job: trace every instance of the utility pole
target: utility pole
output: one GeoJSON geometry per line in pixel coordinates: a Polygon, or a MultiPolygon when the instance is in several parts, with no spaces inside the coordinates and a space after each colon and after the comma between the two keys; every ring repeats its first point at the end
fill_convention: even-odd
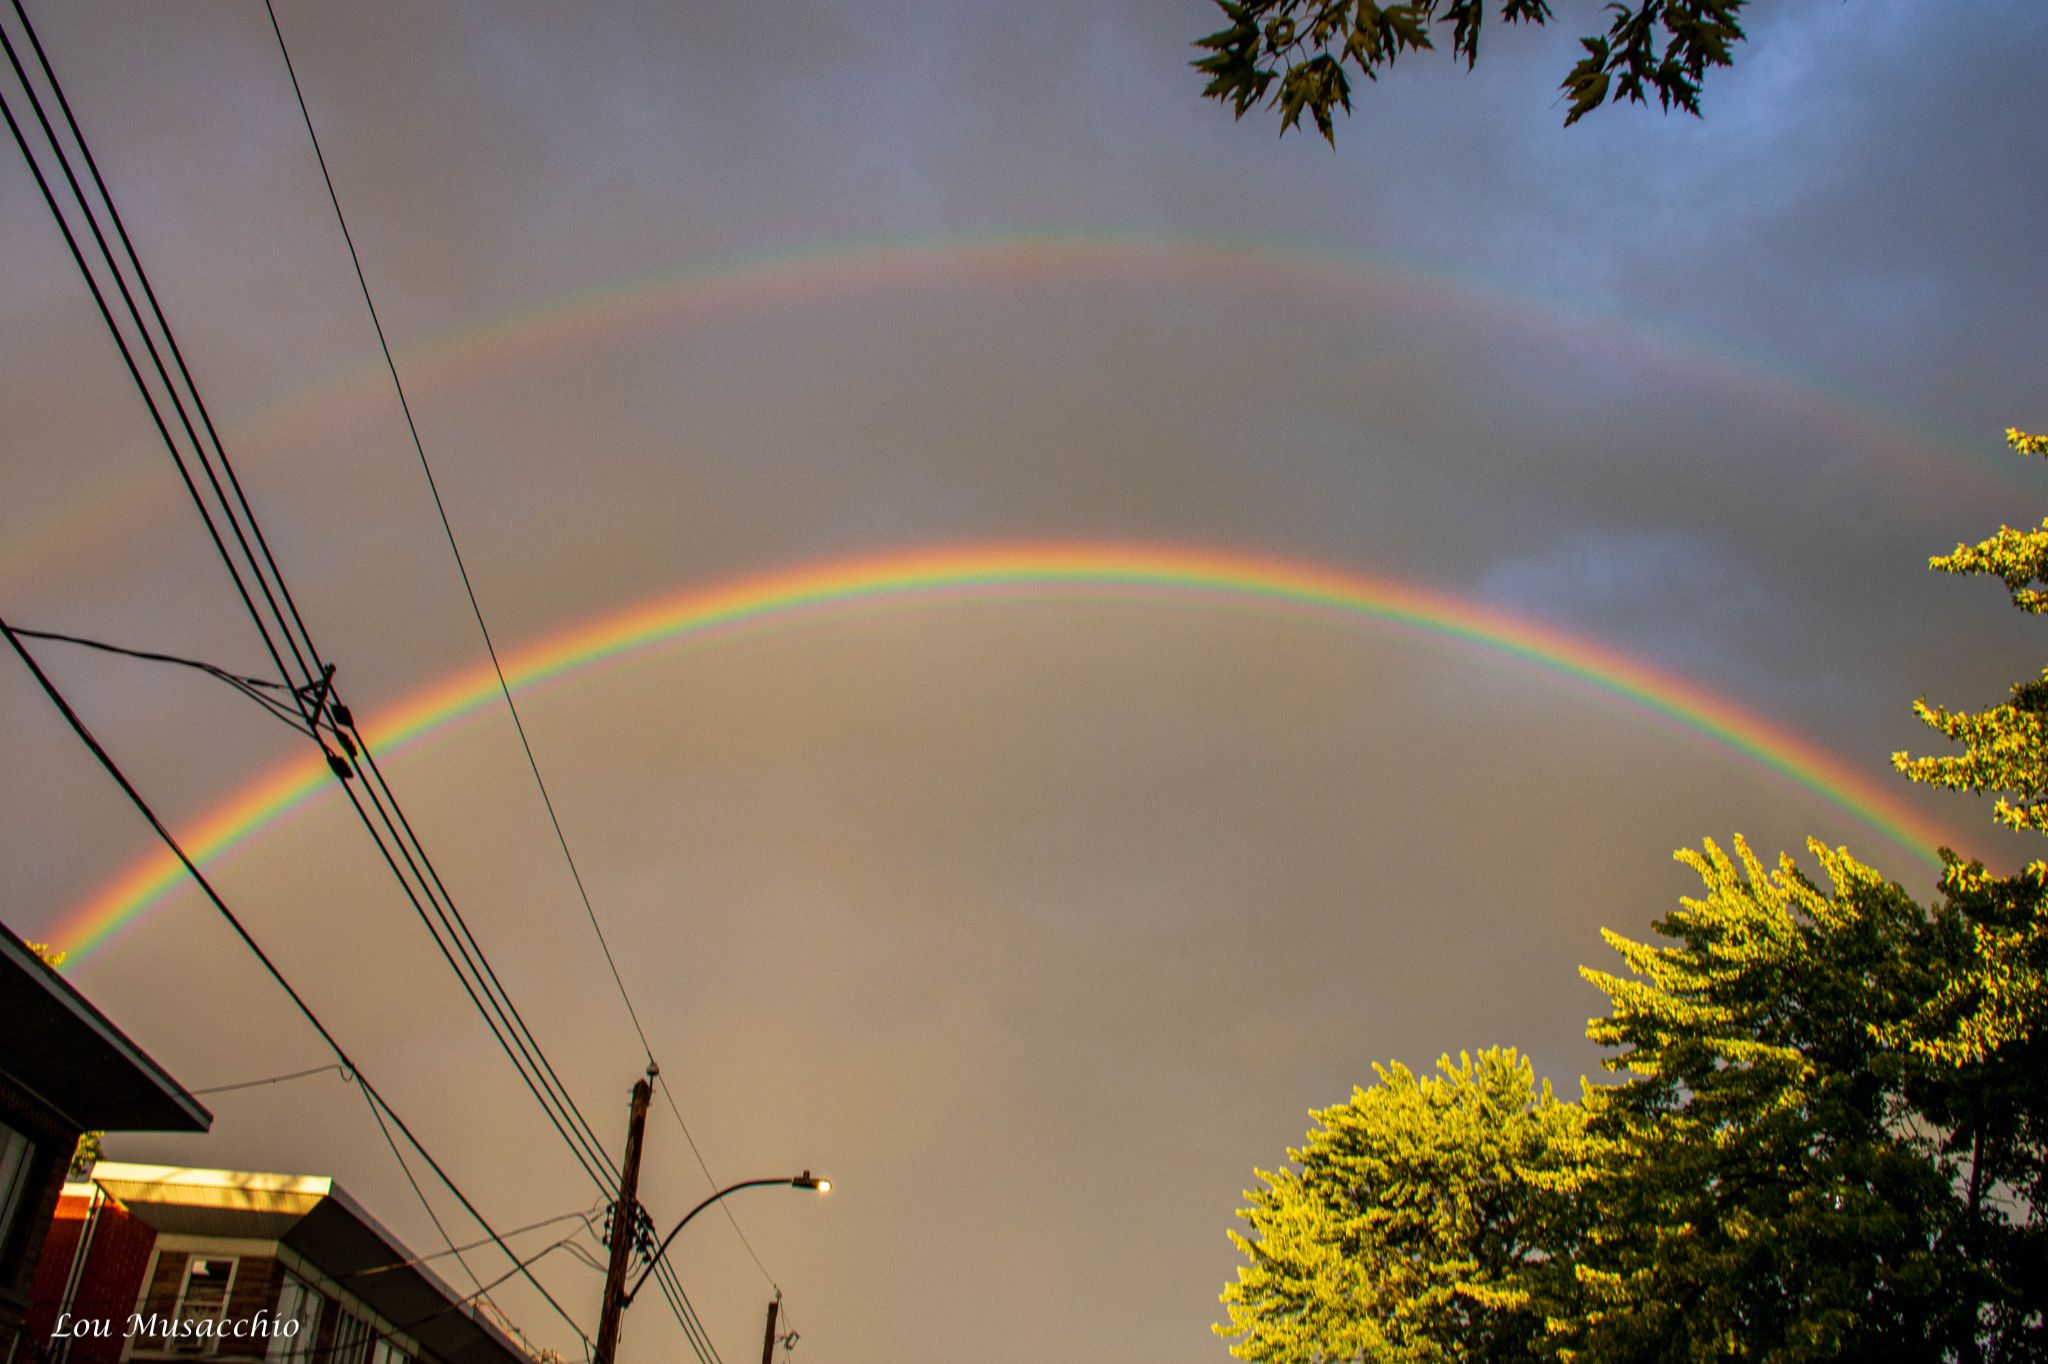
{"type": "MultiPolygon", "coordinates": [[[[645,1120],[652,1094],[649,1079],[637,1081],[632,1091],[629,1126],[618,1199],[611,1218],[610,1258],[593,1364],[613,1364],[624,1298],[624,1285],[638,1231],[637,1185],[645,1120]]],[[[649,1078],[658,1073],[650,1061],[649,1078]]]]}
{"type": "Polygon", "coordinates": [[[776,1326],[780,1299],[779,1295],[771,1300],[767,1310],[767,1322],[762,1360],[762,1364],[772,1364],[773,1349],[776,1342],[776,1326]]]}

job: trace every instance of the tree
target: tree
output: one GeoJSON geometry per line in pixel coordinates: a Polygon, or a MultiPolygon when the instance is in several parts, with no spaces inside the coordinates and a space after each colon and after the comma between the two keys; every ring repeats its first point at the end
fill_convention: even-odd
{"type": "MultiPolygon", "coordinates": [[[[2048,870],[2038,861],[2013,878],[1991,878],[1976,864],[1965,866],[1950,858],[1944,890],[1970,924],[1973,952],[1969,970],[1946,991],[1941,1002],[1954,1013],[1944,1034],[1922,1032],[1923,1046],[1957,1063],[1985,1059],[2007,1048],[2016,1052],[2041,1048],[2048,1017],[2048,913],[2043,913],[2048,870]]],[[[1964,748],[1963,753],[1919,758],[1894,753],[1894,765],[1912,780],[1975,793],[1996,792],[1995,819],[2017,830],[2048,834],[2048,669],[2037,679],[2013,684],[2008,702],[1976,712],[1958,712],[1917,700],[1914,709],[1925,723],[1964,748]]],[[[2034,615],[2048,612],[2048,520],[2040,528],[2024,531],[2002,526],[1995,536],[1929,561],[1936,571],[1999,577],[2017,608],[2034,615]]],[[[2008,444],[2020,455],[2048,456],[2048,437],[2007,431],[2008,444]]]]}
{"type": "MultiPolygon", "coordinates": [[[[1588,1034],[1619,1053],[1609,1064],[1634,1078],[1588,1094],[1588,1133],[1611,1158],[1585,1188],[1596,1209],[1581,1272],[1591,1298],[1578,1335],[1594,1358],[1768,1356],[1788,1359],[1900,1354],[1968,1360],[2048,1358],[2048,917],[2048,867],[2038,861],[2005,878],[1943,850],[1942,901],[1926,910],[1845,853],[1812,845],[1831,886],[1823,892],[1785,860],[1769,875],[1741,844],[1731,859],[1712,845],[1680,856],[1700,872],[1709,893],[1656,925],[1674,946],[1650,946],[1607,934],[1636,978],[1586,971],[1613,1006],[1588,1034]]],[[[2010,702],[1973,713],[1915,703],[1922,720],[1964,748],[1959,755],[1893,761],[1911,780],[2000,795],[1994,815],[2012,828],[2048,833],[2048,677],[2014,686],[2010,702]]],[[[2010,529],[1931,561],[1938,571],[1999,576],[2021,610],[2048,614],[2048,522],[2035,532],[2010,529]]],[[[2048,441],[2009,430],[2008,441],[2021,454],[2048,455],[2048,441]]]]}
{"type": "Polygon", "coordinates": [[[2041,1026],[2041,942],[2047,868],[2037,861],[2009,877],[1994,877],[1980,864],[1950,858],[1921,959],[1926,984],[1917,1016],[1886,1030],[1885,1041],[1925,1060],[1913,1098],[1915,1114],[1939,1140],[1960,1201],[1951,1242],[1965,1265],[1961,1286],[1980,1313],[1984,1344],[1991,1359],[2048,1359],[2048,1132],[2048,1045],[2041,1026]]]}
{"type": "MultiPolygon", "coordinates": [[[[2037,859],[2011,876],[1998,877],[1945,851],[1942,954],[1934,961],[1939,981],[1918,1015],[1892,1036],[1942,1066],[1938,1100],[1958,1152],[1967,1152],[1965,1235],[1986,1285],[1987,1312],[2002,1338],[2023,1342],[2029,1358],[2048,1358],[2048,866],[2037,859]]],[[[1962,747],[1962,753],[1918,758],[1897,752],[1893,764],[1912,780],[1975,793],[1997,792],[1993,817],[2015,830],[2048,834],[2048,673],[2013,685],[2007,703],[1963,713],[1917,701],[1914,710],[1929,726],[1962,747]]],[[[2048,614],[2048,520],[2035,530],[2002,528],[1992,537],[1929,561],[1936,571],[1998,577],[2022,612],[2048,614]]],[[[2021,456],[2048,456],[2048,438],[2008,429],[2007,442],[2021,456]]]]}
{"type": "Polygon", "coordinates": [[[1437,1076],[1418,1077],[1398,1062],[1379,1068],[1375,1087],[1355,1090],[1349,1102],[1316,1112],[1305,1148],[1287,1152],[1298,1168],[1256,1172],[1266,1187],[1245,1192],[1251,1206],[1240,1211],[1259,1239],[1230,1234],[1249,1262],[1222,1294],[1231,1322],[1215,1331],[1237,1339],[1231,1354],[1266,1364],[1308,1364],[1339,1359],[1419,1361],[1524,1359],[1541,1342],[1558,1293],[1572,1291],[1569,1263],[1578,1238],[1568,1185],[1581,1111],[1536,1084],[1531,1064],[1510,1048],[1439,1059],[1437,1076]]]}
{"type": "MultiPolygon", "coordinates": [[[[1903,753],[1893,754],[1894,765],[1912,780],[1975,793],[2000,792],[1994,811],[1996,819],[2014,829],[2048,834],[2048,669],[2036,680],[2013,684],[2010,702],[1978,712],[1955,712],[1917,700],[1913,709],[1926,724],[1965,747],[1963,754],[1914,759],[1903,753]]],[[[2007,526],[1975,546],[1958,545],[1952,553],[1930,559],[1933,570],[1964,575],[1989,575],[2001,578],[2017,608],[2034,615],[2048,612],[2048,520],[2039,529],[2020,531],[2007,526]]],[[[2008,446],[2021,455],[2048,456],[2048,438],[2007,429],[2008,446]]]]}
{"type": "MultiPolygon", "coordinates": [[[[2048,863],[1999,877],[1945,849],[1941,900],[1927,908],[1844,851],[1810,843],[1824,885],[1784,857],[1770,870],[1738,838],[1730,854],[1710,842],[1677,855],[1700,875],[1705,892],[1656,922],[1657,943],[1606,933],[1628,973],[1583,970],[1610,1005],[1587,1029],[1625,1079],[1561,1104],[1513,1052],[1489,1052],[1423,1080],[1395,1064],[1347,1104],[1315,1114],[1323,1125],[1241,1212],[1260,1238],[1232,1237],[1251,1263],[1224,1292],[1238,1357],[1287,1364],[1373,1359],[1652,1360],[1926,1358],[1989,1364],[2048,1358],[2048,863]]],[[[2001,796],[1995,816],[2015,829],[2048,832],[2048,671],[1998,706],[1967,713],[1917,703],[1921,718],[1964,749],[1959,755],[1894,761],[1910,779],[2001,796]]],[[[1934,559],[1936,570],[1999,576],[2021,610],[2048,615],[2048,521],[1934,559]]],[[[2010,431],[2019,453],[2048,456],[2048,440],[2010,431]]]]}
{"type": "MultiPolygon", "coordinates": [[[[1279,110],[1283,136],[1307,111],[1319,132],[1334,145],[1334,111],[1351,109],[1349,67],[1373,81],[1403,53],[1434,50],[1433,30],[1449,29],[1452,58],[1475,64],[1487,13],[1496,4],[1502,23],[1544,25],[1551,16],[1549,0],[1411,0],[1387,5],[1371,0],[1216,0],[1230,25],[1195,43],[1210,54],[1191,63],[1210,78],[1203,95],[1232,105],[1237,118],[1262,101],[1279,110]]],[[[1745,37],[1737,20],[1746,0],[1615,0],[1607,31],[1580,39],[1584,54],[1560,84],[1571,101],[1564,120],[1566,127],[1610,99],[1642,103],[1653,93],[1664,110],[1677,108],[1698,116],[1701,87],[1708,68],[1730,66],[1732,47],[1745,37]]]]}
{"type": "Polygon", "coordinates": [[[1933,1063],[1884,1041],[1884,1031],[1913,1017],[1931,987],[1919,950],[1933,919],[1900,888],[1842,852],[1810,845],[1829,882],[1822,890],[1786,857],[1769,873],[1738,838],[1732,856],[1711,843],[1677,855],[1699,873],[1707,892],[1654,925],[1671,945],[1651,945],[1606,932],[1633,976],[1586,969],[1581,973],[1608,996],[1612,1013],[1589,1024],[1589,1037],[1617,1053],[1604,1064],[1631,1077],[1621,1085],[1588,1091],[1589,1128],[1605,1155],[1586,1191],[1598,1210],[1579,1271],[1590,1297],[1574,1343],[1596,1359],[1940,1357],[1944,1346],[1972,1329],[1961,1261],[1946,1237],[1959,1218],[1953,1162],[1939,1137],[1912,1116],[1918,1081],[1933,1063]]]}

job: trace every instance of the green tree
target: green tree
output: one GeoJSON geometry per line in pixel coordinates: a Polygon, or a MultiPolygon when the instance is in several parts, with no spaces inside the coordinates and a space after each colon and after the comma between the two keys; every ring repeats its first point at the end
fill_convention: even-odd
{"type": "Polygon", "coordinates": [[[1239,1211],[1258,1239],[1230,1234],[1249,1262],[1221,1295],[1231,1321],[1215,1328],[1238,1358],[1280,1364],[1356,1359],[1412,1361],[1526,1359],[1538,1348],[1561,1295],[1573,1293],[1570,1265],[1578,1238],[1569,1184],[1583,1117],[1577,1105],[1557,1100],[1516,1051],[1496,1049],[1439,1060],[1436,1076],[1419,1077],[1398,1062],[1377,1068],[1378,1084],[1317,1113],[1304,1148],[1287,1152],[1296,1168],[1256,1172],[1266,1187],[1245,1192],[1251,1206],[1239,1211]]]}
{"type": "MultiPolygon", "coordinates": [[[[1915,711],[1926,724],[1964,747],[1963,754],[1914,759],[1901,752],[1893,756],[1894,765],[1912,780],[1975,793],[1998,792],[1994,817],[2015,829],[2048,834],[2048,669],[2040,678],[2012,685],[2010,702],[1978,712],[1957,712],[1929,705],[1924,697],[1915,703],[1915,711]]],[[[2004,583],[2015,606],[2031,614],[2048,613],[2048,520],[2038,529],[2020,531],[2007,526],[1975,546],[1958,545],[1952,553],[1930,559],[1930,568],[1946,573],[1995,576],[2004,583]]],[[[2008,429],[2008,445],[2022,455],[2048,456],[2048,438],[2008,429]]]]}
{"type": "MultiPolygon", "coordinates": [[[[1984,1059],[2002,1050],[2039,1049],[2048,1012],[2048,916],[2043,910],[2048,871],[2038,861],[2013,878],[1991,878],[1980,867],[1951,860],[1944,890],[1971,927],[1971,961],[1942,997],[1951,1014],[1945,1033],[1922,1033],[1923,1044],[1936,1054],[1958,1062],[1984,1059]]],[[[1975,793],[1997,792],[1994,817],[2013,829],[2048,834],[2048,669],[2038,678],[2012,685],[2008,702],[1975,712],[1955,711],[1918,700],[1914,709],[1924,722],[1964,749],[1960,754],[1918,758],[1895,753],[1893,763],[1912,780],[1975,793]]],[[[2003,526],[1993,537],[1929,561],[1938,572],[1999,577],[2017,608],[2034,615],[2048,612],[2048,520],[2040,528],[2023,531],[2003,526]]],[[[2048,456],[2048,437],[2008,430],[2008,444],[2021,455],[2048,456]]]]}
{"type": "MultiPolygon", "coordinates": [[[[1216,0],[1230,25],[1195,43],[1210,54],[1191,63],[1210,78],[1203,95],[1231,104],[1237,117],[1263,101],[1280,112],[1283,135],[1308,112],[1321,135],[1334,144],[1334,111],[1351,109],[1349,68],[1372,80],[1403,53],[1433,50],[1433,33],[1449,29],[1452,56],[1474,64],[1488,12],[1496,7],[1502,23],[1544,25],[1552,15],[1549,0],[1414,0],[1386,5],[1372,0],[1216,0]]],[[[1732,47],[1745,37],[1737,20],[1746,0],[1615,0],[1607,31],[1580,39],[1585,54],[1570,70],[1560,86],[1570,101],[1564,121],[1567,126],[1611,99],[1642,103],[1654,95],[1661,105],[1698,115],[1701,86],[1708,68],[1730,66],[1732,47]]]]}
{"type": "MultiPolygon", "coordinates": [[[[1422,1080],[1395,1064],[1347,1104],[1315,1114],[1322,1125],[1241,1211],[1259,1238],[1232,1237],[1250,1263],[1224,1292],[1238,1357],[1287,1364],[1348,1360],[1559,1359],[1618,1364],[1652,1360],[1927,1358],[1982,1364],[2048,1359],[2048,863],[1999,877],[1945,849],[1941,900],[1927,908],[1844,851],[1810,843],[1824,881],[1811,880],[1787,857],[1770,870],[1741,842],[1679,853],[1705,888],[1655,924],[1655,943],[1605,933],[1627,971],[1584,970],[1610,1006],[1587,1030],[1623,1079],[1561,1104],[1513,1052],[1488,1052],[1422,1080]]],[[[1996,818],[2017,830],[2048,833],[2048,672],[1982,712],[1916,708],[1961,754],[1894,761],[1911,779],[1999,796],[1996,818]]],[[[2048,615],[2048,521],[1934,559],[1940,571],[1998,576],[2022,610],[2048,615]]],[[[2015,451],[2048,456],[2048,439],[2010,431],[2015,451]]]]}
{"type": "Polygon", "coordinates": [[[1605,1064],[1629,1077],[1623,1084],[1588,1091],[1589,1126],[1606,1156],[1585,1190],[1596,1210],[1579,1273],[1590,1298],[1573,1343],[1594,1359],[1724,1359],[1936,1358],[1971,1326],[1959,1279],[1964,1267],[1948,1235],[1960,1218],[1953,1161],[1939,1135],[1914,1118],[1913,1093],[1932,1062],[1883,1040],[1884,1031],[1912,1019],[1932,988],[1921,950],[1934,920],[1900,888],[1842,852],[1811,844],[1829,883],[1823,890],[1785,857],[1769,872],[1738,838],[1732,856],[1711,843],[1678,855],[1701,875],[1706,893],[1655,924],[1669,946],[1604,934],[1632,975],[1582,970],[1610,999],[1611,1013],[1589,1024],[1589,1037],[1616,1052],[1605,1064]]]}
{"type": "MultiPolygon", "coordinates": [[[[1963,1231],[1995,1343],[2014,1357],[2048,1358],[2048,866],[2037,859],[2011,876],[1992,876],[1983,865],[1946,854],[1938,950],[1928,956],[1937,983],[1917,1017],[1893,1029],[1891,1036],[1940,1066],[1926,1105],[1947,1130],[1952,1153],[1966,1168],[1963,1231]]],[[[2048,670],[2040,678],[2012,685],[2008,702],[1969,713],[1916,701],[1915,712],[1931,727],[1962,748],[1962,753],[1919,758],[1895,753],[1894,764],[1912,780],[1975,793],[1997,793],[1993,817],[2015,830],[2048,834],[2048,670]]],[[[2048,520],[2035,530],[2002,528],[1992,537],[1929,561],[1937,571],[2000,578],[2016,607],[2033,615],[2048,612],[2048,520]]],[[[2008,444],[2021,456],[2048,456],[2048,437],[2007,430],[2008,444]]]]}

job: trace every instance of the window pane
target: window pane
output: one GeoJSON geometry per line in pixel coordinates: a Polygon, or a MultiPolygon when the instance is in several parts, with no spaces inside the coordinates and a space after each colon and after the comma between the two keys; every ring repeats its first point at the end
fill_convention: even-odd
{"type": "Polygon", "coordinates": [[[33,1147],[26,1137],[4,1124],[0,1124],[0,1252],[6,1249],[27,1182],[33,1147]]]}
{"type": "Polygon", "coordinates": [[[189,1262],[184,1289],[177,1312],[181,1320],[218,1319],[224,1312],[236,1262],[233,1258],[212,1257],[202,1258],[195,1257],[189,1262]]]}
{"type": "Polygon", "coordinates": [[[267,1358],[275,1364],[288,1364],[309,1359],[313,1350],[324,1300],[318,1291],[287,1271],[280,1287],[278,1306],[273,1316],[277,1324],[267,1346],[267,1358]],[[297,1322],[297,1330],[288,1335],[284,1333],[283,1323],[297,1322]]]}
{"type": "Polygon", "coordinates": [[[371,1335],[368,1322],[343,1309],[337,1317],[337,1326],[329,1364],[366,1364],[371,1335]]]}

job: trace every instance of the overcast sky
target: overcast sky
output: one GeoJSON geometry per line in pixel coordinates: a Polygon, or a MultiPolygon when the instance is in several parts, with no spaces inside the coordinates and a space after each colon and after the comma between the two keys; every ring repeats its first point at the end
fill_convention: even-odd
{"type": "MultiPolygon", "coordinates": [[[[2048,11],[2030,0],[1783,0],[1755,5],[1736,67],[1709,78],[1703,120],[1611,108],[1566,131],[1555,86],[1598,14],[1574,2],[1548,31],[1490,32],[1476,71],[1419,58],[1360,90],[1335,148],[1200,99],[1189,44],[1221,21],[1202,3],[316,4],[279,0],[279,15],[487,620],[510,649],[653,596],[804,563],[932,545],[1057,539],[1228,548],[1411,582],[1575,632],[1769,717],[2006,866],[2033,852],[1989,828],[1988,802],[1909,789],[1886,774],[1892,750],[1925,749],[1912,698],[1980,706],[2038,665],[2039,641],[1994,586],[1928,574],[1926,556],[2043,512],[2048,476],[2004,451],[2005,427],[2048,427],[2048,147],[2036,96],[2048,11]]],[[[530,698],[529,734],[622,972],[709,1169],[723,1182],[814,1167],[839,1182],[830,1199],[752,1191],[730,1205],[786,1300],[801,1363],[1211,1360],[1239,1193],[1378,1062],[1515,1043],[1567,1089],[1599,1063],[1583,1036],[1602,925],[1641,935],[1690,888],[1671,850],[1743,833],[1768,857],[1818,835],[1928,894],[1924,860],[1758,762],[1560,673],[1410,630],[1139,599],[1042,596],[825,616],[664,654],[530,698]]],[[[30,9],[310,624],[365,714],[483,658],[259,0],[43,1],[30,9]]],[[[0,605],[8,620],[259,669],[264,656],[16,150],[0,162],[0,605]]],[[[595,1199],[361,838],[330,801],[255,838],[217,868],[229,899],[496,1223],[519,1226],[595,1199]]],[[[615,1149],[641,1056],[502,711],[396,758],[389,773],[533,1029],[615,1149]]],[[[199,897],[184,891],[75,970],[80,987],[189,1087],[260,1078],[328,1059],[199,897]]],[[[148,832],[11,659],[0,677],[0,919],[36,938],[151,847],[148,832]]],[[[152,801],[187,825],[296,751],[291,734],[203,678],[50,648],[50,668],[152,801]]],[[[333,1175],[420,1251],[440,1243],[355,1093],[331,1075],[216,1097],[209,1136],[109,1138],[114,1157],[333,1175]]],[[[702,1219],[676,1245],[684,1282],[725,1358],[751,1359],[770,1283],[725,1221],[702,1219]]],[[[642,1198],[667,1223],[708,1191],[673,1117],[656,1112],[642,1198]]],[[[684,1344],[651,1295],[627,1317],[626,1359],[676,1358],[684,1344]]],[[[590,1328],[599,1276],[559,1254],[543,1275],[590,1328]]],[[[536,1340],[580,1351],[531,1297],[502,1299],[536,1340]]]]}

